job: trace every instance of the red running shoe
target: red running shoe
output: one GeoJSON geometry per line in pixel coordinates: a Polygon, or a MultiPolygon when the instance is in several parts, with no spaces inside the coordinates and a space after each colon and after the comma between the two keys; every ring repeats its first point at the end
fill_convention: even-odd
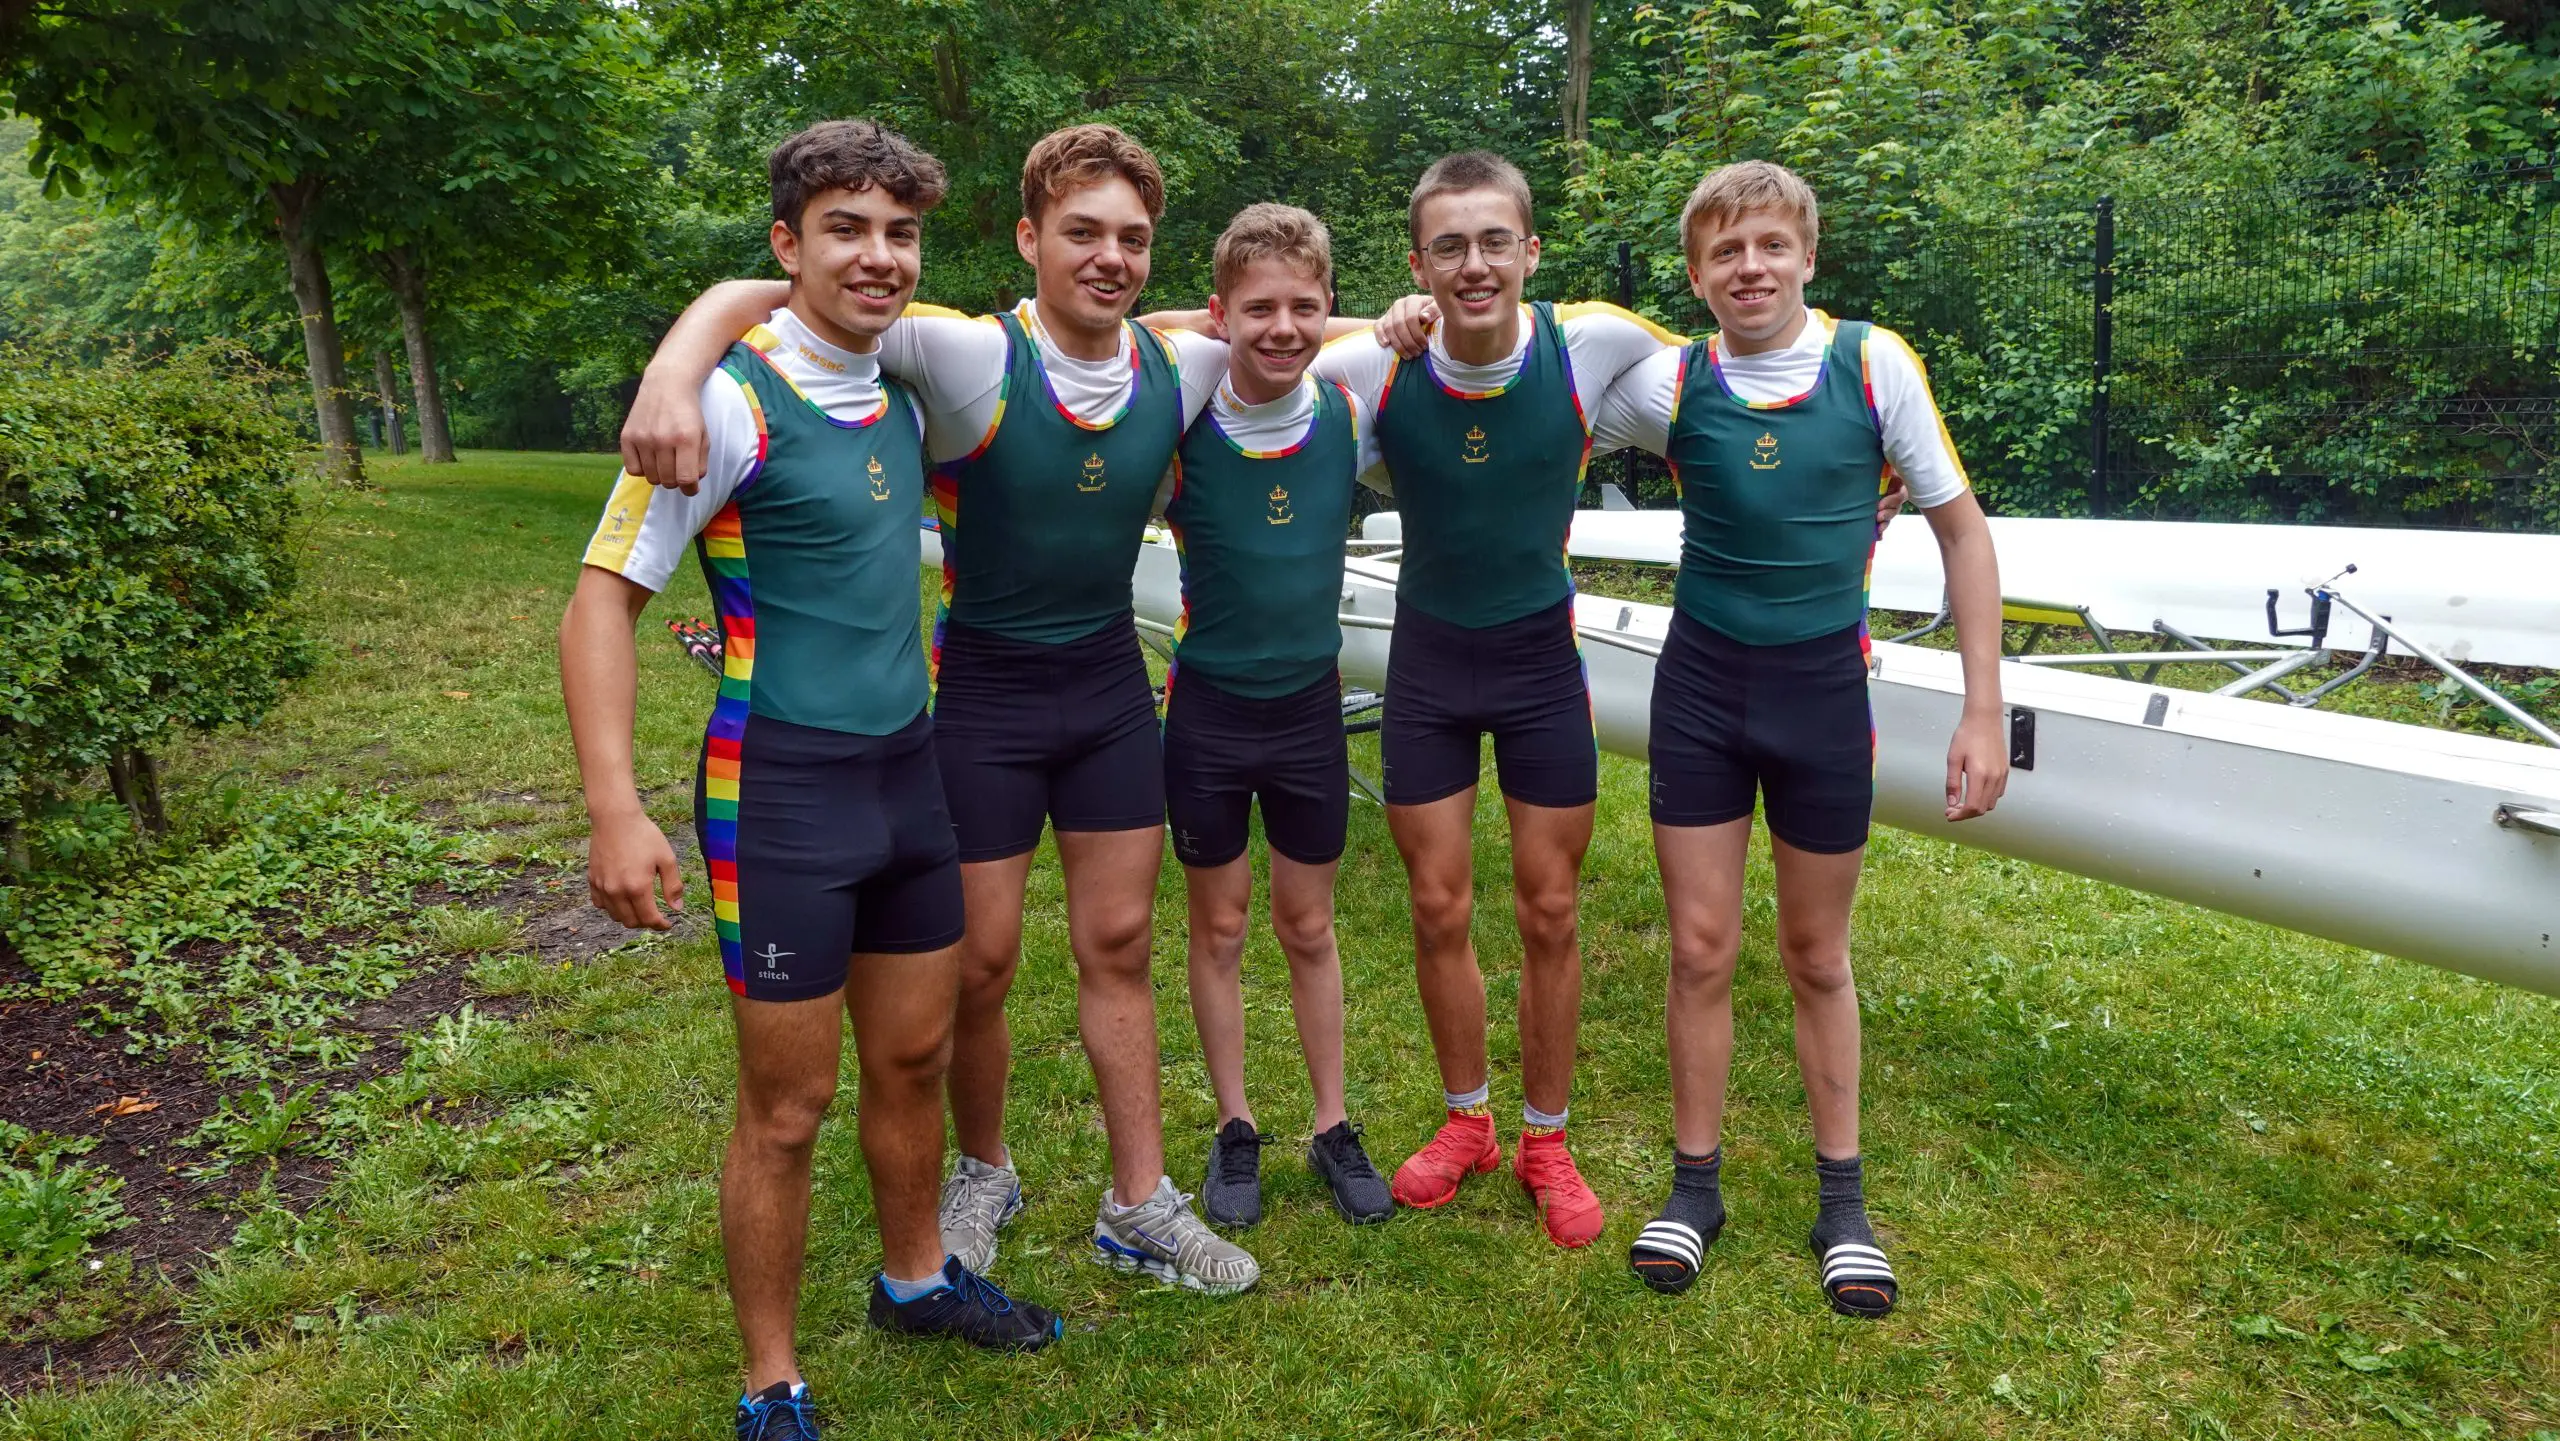
{"type": "Polygon", "coordinates": [[[1515,1163],[1515,1175],[1540,1210],[1549,1239],[1561,1248],[1576,1249],[1592,1244],[1602,1233],[1604,1222],[1600,1203],[1578,1172],[1568,1148],[1564,1131],[1523,1137],[1515,1163]]]}
{"type": "Polygon", "coordinates": [[[1467,1176],[1491,1172],[1499,1165],[1502,1155],[1491,1116],[1452,1112],[1432,1140],[1403,1163],[1393,1176],[1390,1191],[1397,1204],[1418,1209],[1437,1208],[1454,1199],[1467,1176]]]}

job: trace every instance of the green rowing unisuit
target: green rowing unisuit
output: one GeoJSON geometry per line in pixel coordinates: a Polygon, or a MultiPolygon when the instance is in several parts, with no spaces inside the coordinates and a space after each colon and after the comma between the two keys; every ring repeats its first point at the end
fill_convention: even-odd
{"type": "Polygon", "coordinates": [[[918,599],[911,572],[923,486],[923,453],[915,404],[899,384],[883,380],[886,406],[868,421],[839,422],[812,403],[755,347],[740,341],[721,365],[743,387],[762,436],[763,457],[695,543],[732,653],[722,688],[723,706],[735,703],[732,687],[743,686],[746,711],[794,724],[865,735],[887,735],[912,722],[927,702],[928,680],[919,634],[918,599]]]}
{"type": "Polygon", "coordinates": [[[1381,454],[1392,484],[1404,531],[1397,599],[1450,624],[1481,630],[1553,607],[1574,592],[1564,549],[1588,451],[1588,435],[1573,384],[1565,341],[1549,302],[1532,304],[1534,331],[1522,368],[1504,389],[1477,395],[1452,391],[1440,382],[1427,354],[1418,361],[1398,360],[1382,393],[1375,421],[1381,454]]]}
{"type": "Polygon", "coordinates": [[[1289,695],[1320,682],[1337,664],[1341,643],[1339,618],[1344,555],[1358,455],[1351,402],[1339,384],[1318,382],[1315,414],[1307,434],[1287,451],[1244,452],[1219,424],[1213,406],[1192,425],[1181,446],[1175,490],[1165,509],[1182,555],[1183,612],[1174,657],[1177,677],[1198,674],[1222,690],[1257,699],[1289,695]]]}
{"type": "Polygon", "coordinates": [[[1135,390],[1116,418],[1097,427],[1079,420],[1055,400],[1034,342],[1015,314],[1000,316],[1009,344],[1004,400],[991,434],[976,452],[937,466],[933,482],[944,555],[944,618],[1029,643],[1060,644],[1090,635],[1132,610],[1131,577],[1157,490],[1180,439],[1182,405],[1176,372],[1160,340],[1141,326],[1123,324],[1136,372],[1135,390]]]}
{"type": "Polygon", "coordinates": [[[1862,349],[1871,327],[1863,321],[1837,323],[1815,386],[1794,400],[1763,404],[1741,400],[1725,384],[1712,338],[1694,343],[1686,352],[1666,454],[1682,499],[1683,546],[1674,599],[1680,612],[1734,640],[1760,646],[1789,644],[1841,631],[1865,620],[1877,498],[1889,485],[1880,431],[1867,397],[1862,349]]]}

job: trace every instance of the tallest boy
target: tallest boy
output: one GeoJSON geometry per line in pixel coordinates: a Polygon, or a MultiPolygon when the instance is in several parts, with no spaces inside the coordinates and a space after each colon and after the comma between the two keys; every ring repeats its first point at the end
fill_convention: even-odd
{"type": "MultiPolygon", "coordinates": [[[[1149,275],[1154,227],[1164,208],[1163,175],[1149,152],[1111,126],[1083,124],[1045,136],[1025,159],[1016,246],[1036,273],[1036,297],[997,317],[914,316],[888,327],[880,367],[918,389],[943,530],[946,600],[937,644],[936,749],[958,839],[967,919],[948,1093],[961,1157],[941,1203],[942,1237],[964,1266],[983,1267],[994,1256],[998,1228],[1021,1207],[1021,1184],[1002,1134],[1011,1045],[1003,1006],[1019,963],[1026,881],[1044,822],[1056,831],[1077,974],[1080,1029],[1101,1101],[1114,1176],[1099,1205],[1092,1243],[1099,1260],[1201,1291],[1238,1292],[1258,1279],[1256,1261],[1196,1218],[1165,1175],[1151,957],[1152,905],[1161,863],[1164,797],[1155,701],[1131,617],[1131,575],[1161,477],[1224,373],[1225,346],[1194,334],[1157,335],[1127,318],[1149,275]]],[[[661,346],[624,434],[632,470],[662,484],[687,484],[699,471],[697,386],[738,334],[771,310],[783,288],[770,282],[727,282],[690,309],[661,346]]]]}

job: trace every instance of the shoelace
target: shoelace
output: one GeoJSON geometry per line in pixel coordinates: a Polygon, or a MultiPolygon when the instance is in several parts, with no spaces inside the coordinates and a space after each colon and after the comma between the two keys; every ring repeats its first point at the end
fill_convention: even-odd
{"type": "Polygon", "coordinates": [[[1258,1137],[1250,1141],[1223,1145],[1219,1148],[1220,1156],[1219,1180],[1224,1184],[1237,1185],[1250,1183],[1258,1179],[1260,1141],[1258,1137]]]}
{"type": "Polygon", "coordinates": [[[762,1441],[770,1435],[777,1415],[787,1413],[792,1417],[795,1435],[802,1437],[815,1436],[815,1427],[810,1408],[810,1395],[805,1390],[798,1395],[772,1400],[752,1400],[747,1403],[746,1427],[741,1427],[738,1441],[762,1441]]]}
{"type": "Polygon", "coordinates": [[[978,1304],[994,1314],[1010,1314],[1014,1308],[1010,1298],[991,1282],[964,1268],[960,1268],[960,1280],[954,1288],[958,1300],[963,1304],[978,1304]]]}
{"type": "Polygon", "coordinates": [[[972,1223],[991,1228],[1002,1211],[1005,1203],[1006,1177],[1001,1173],[973,1178],[954,1178],[965,1185],[964,1198],[964,1218],[972,1223]]]}
{"type": "Polygon", "coordinates": [[[1378,1172],[1358,1141],[1364,1131],[1356,1125],[1337,1138],[1327,1137],[1321,1141],[1336,1167],[1348,1178],[1378,1179],[1378,1172]]]}

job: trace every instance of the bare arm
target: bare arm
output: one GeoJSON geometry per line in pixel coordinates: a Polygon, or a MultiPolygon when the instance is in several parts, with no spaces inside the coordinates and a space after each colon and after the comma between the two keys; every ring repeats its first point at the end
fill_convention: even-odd
{"type": "Polygon", "coordinates": [[[635,624],[652,593],[644,587],[598,566],[585,566],[560,628],[562,687],[591,824],[589,871],[591,901],[627,927],[667,930],[673,924],[655,903],[654,889],[662,885],[668,909],[682,911],[683,877],[670,844],[644,811],[634,783],[633,750],[637,676],[635,624]]]}
{"type": "Polygon", "coordinates": [[[646,369],[620,437],[625,471],[660,485],[695,492],[707,465],[707,437],[699,400],[701,386],[737,339],[787,302],[791,288],[786,281],[735,280],[718,282],[687,307],[662,341],[646,369]]]}
{"type": "Polygon", "coordinates": [[[2007,739],[2001,691],[2001,592],[1991,534],[1976,498],[1968,489],[1942,505],[1923,510],[1941,549],[1952,615],[1957,629],[1965,690],[1963,710],[1949,750],[1946,783],[1946,820],[1959,821],[1989,813],[2004,793],[2009,770],[2007,739]]]}

